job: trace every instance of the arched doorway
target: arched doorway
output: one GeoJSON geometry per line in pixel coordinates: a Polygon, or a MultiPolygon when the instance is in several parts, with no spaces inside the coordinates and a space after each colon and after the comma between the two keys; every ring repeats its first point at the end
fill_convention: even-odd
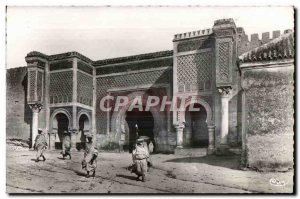
{"type": "MultiPolygon", "coordinates": [[[[154,127],[154,119],[152,113],[149,111],[140,111],[136,108],[134,109],[126,112],[125,115],[125,120],[127,124],[124,125],[127,126],[127,131],[125,137],[125,141],[124,150],[127,150],[131,153],[134,145],[137,138],[141,136],[146,136],[150,138],[150,140],[154,141],[154,131],[153,133],[154,127]]],[[[145,110],[145,107],[142,109],[145,110]]]]}
{"type": "Polygon", "coordinates": [[[184,139],[184,144],[186,147],[201,148],[207,148],[209,144],[209,137],[207,125],[207,114],[206,110],[201,104],[195,103],[196,104],[191,104],[186,107],[185,114],[185,120],[184,139]],[[200,109],[199,111],[189,111],[190,107],[191,105],[195,108],[200,109]]]}
{"type": "Polygon", "coordinates": [[[64,136],[64,131],[68,131],[69,127],[69,120],[66,114],[62,113],[57,113],[54,118],[53,121],[53,130],[56,130],[57,134],[56,133],[55,143],[55,147],[56,149],[60,149],[62,148],[62,144],[64,136]]]}
{"type": "MultiPolygon", "coordinates": [[[[114,133],[110,136],[114,139],[113,141],[118,144],[120,139],[121,139],[122,129],[122,123],[125,123],[126,133],[127,137],[129,134],[129,128],[128,124],[126,120],[126,115],[130,106],[131,103],[136,97],[141,96],[143,109],[144,110],[149,96],[146,92],[142,91],[137,91],[127,95],[128,99],[128,103],[120,108],[118,111],[114,111],[111,117],[111,132],[114,133]]],[[[161,111],[160,112],[159,106],[154,106],[149,108],[151,109],[146,114],[150,114],[153,119],[153,142],[155,146],[155,151],[162,151],[164,150],[163,146],[167,143],[166,139],[167,135],[166,126],[166,117],[165,112],[161,111]]],[[[125,137],[128,141],[129,142],[129,138],[125,137]]],[[[129,146],[128,142],[127,146],[129,146]]]]}
{"type": "Polygon", "coordinates": [[[78,150],[83,149],[85,144],[86,138],[86,134],[90,133],[90,122],[89,117],[85,114],[81,114],[79,117],[78,126],[79,124],[79,130],[77,138],[77,146],[76,146],[78,150]]]}

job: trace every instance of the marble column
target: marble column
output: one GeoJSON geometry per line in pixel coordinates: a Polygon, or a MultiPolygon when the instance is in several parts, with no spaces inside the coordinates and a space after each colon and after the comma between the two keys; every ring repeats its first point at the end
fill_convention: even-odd
{"type": "MultiPolygon", "coordinates": [[[[77,129],[79,125],[77,122],[78,122],[77,117],[77,107],[78,106],[74,105],[72,107],[72,124],[70,132],[71,140],[71,150],[74,151],[76,150],[76,141],[78,132],[77,129]]],[[[73,58],[73,92],[72,101],[73,103],[77,103],[78,102],[77,99],[78,95],[77,90],[77,84],[78,80],[77,71],[78,67],[77,62],[78,64],[78,60],[75,56],[75,58],[73,58]]]]}
{"type": "Polygon", "coordinates": [[[185,136],[185,140],[184,145],[188,147],[191,147],[192,143],[192,131],[191,126],[185,126],[184,131],[185,136]]]}
{"type": "Polygon", "coordinates": [[[57,133],[57,129],[53,129],[52,132],[49,132],[49,148],[50,150],[54,150],[55,148],[55,142],[57,133]]]}
{"type": "Polygon", "coordinates": [[[208,154],[212,154],[214,152],[215,146],[215,126],[211,125],[208,125],[208,140],[209,138],[208,142],[209,140],[208,150],[208,154]]]}
{"type": "Polygon", "coordinates": [[[32,110],[33,114],[32,121],[32,132],[31,136],[32,134],[31,141],[31,148],[33,148],[36,136],[37,136],[38,132],[38,115],[40,111],[42,108],[42,104],[36,103],[35,104],[31,104],[29,105],[32,110]]]}
{"type": "Polygon", "coordinates": [[[175,126],[177,135],[177,144],[176,148],[181,148],[179,149],[183,148],[183,132],[184,126],[183,124],[179,124],[175,126]]]}
{"type": "Polygon", "coordinates": [[[229,101],[232,89],[230,88],[232,87],[223,87],[218,89],[221,95],[221,110],[222,114],[221,116],[220,141],[220,145],[224,146],[228,146],[228,141],[229,123],[229,101]]]}
{"type": "Polygon", "coordinates": [[[76,151],[76,144],[78,131],[75,129],[74,129],[70,131],[71,135],[71,151],[76,151]]]}

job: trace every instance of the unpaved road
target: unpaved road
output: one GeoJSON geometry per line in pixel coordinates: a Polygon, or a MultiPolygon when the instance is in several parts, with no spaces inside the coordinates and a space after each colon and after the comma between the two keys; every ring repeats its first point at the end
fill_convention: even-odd
{"type": "Polygon", "coordinates": [[[242,171],[237,169],[238,157],[192,157],[192,158],[158,154],[153,155],[154,168],[151,168],[147,176],[147,182],[135,181],[136,176],[126,169],[131,163],[131,155],[127,153],[120,154],[116,153],[101,153],[98,159],[98,166],[95,178],[86,178],[84,173],[81,169],[82,152],[77,152],[73,153],[72,160],[62,160],[59,151],[47,151],[45,154],[48,159],[44,162],[34,162],[35,155],[35,151],[7,151],[7,180],[6,184],[8,193],[112,193],[154,193],[158,194],[183,193],[241,193],[270,192],[291,193],[293,189],[293,172],[279,173],[261,173],[250,171],[242,171]],[[273,177],[285,181],[286,186],[276,186],[270,185],[269,180],[273,177]]]}

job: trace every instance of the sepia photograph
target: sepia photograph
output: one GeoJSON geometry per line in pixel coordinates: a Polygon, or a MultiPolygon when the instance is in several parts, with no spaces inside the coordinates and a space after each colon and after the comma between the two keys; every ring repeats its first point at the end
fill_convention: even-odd
{"type": "Polygon", "coordinates": [[[176,195],[181,194],[295,194],[295,62],[295,8],[291,6],[16,6],[10,5],[5,8],[6,48],[6,193],[10,195],[22,194],[124,194],[176,195]]]}

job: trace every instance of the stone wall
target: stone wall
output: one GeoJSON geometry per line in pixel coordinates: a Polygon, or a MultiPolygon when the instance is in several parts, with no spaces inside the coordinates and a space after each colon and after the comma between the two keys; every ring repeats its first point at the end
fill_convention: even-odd
{"type": "Polygon", "coordinates": [[[283,170],[293,168],[293,149],[294,143],[293,139],[294,133],[293,129],[294,123],[294,80],[293,82],[294,66],[291,64],[285,64],[283,65],[274,65],[267,67],[244,69],[242,84],[245,91],[245,96],[246,102],[245,106],[246,134],[246,151],[247,163],[249,167],[261,170],[283,170]]]}
{"type": "Polygon", "coordinates": [[[6,87],[7,85],[6,94],[6,139],[15,138],[26,140],[30,139],[30,132],[32,117],[32,112],[27,104],[26,99],[27,90],[26,92],[27,86],[27,67],[20,67],[18,68],[8,69],[6,75],[6,87]]]}

